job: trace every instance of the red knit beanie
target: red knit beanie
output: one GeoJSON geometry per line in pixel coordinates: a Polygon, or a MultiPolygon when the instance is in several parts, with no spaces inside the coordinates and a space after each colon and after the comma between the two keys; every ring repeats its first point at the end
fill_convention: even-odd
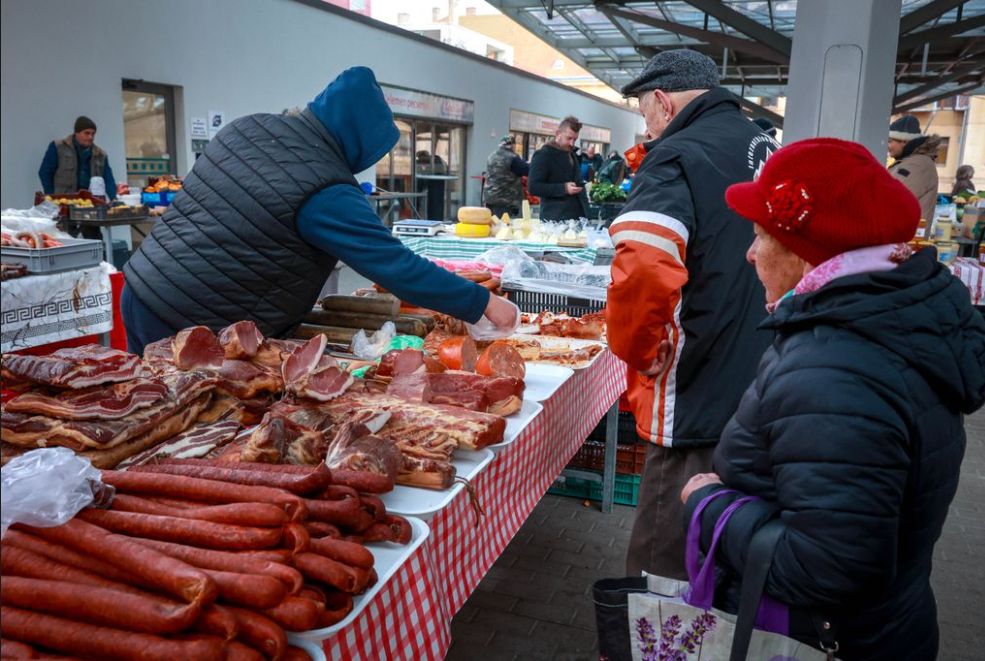
{"type": "Polygon", "coordinates": [[[903,184],[891,176],[885,167],[863,146],[853,142],[830,138],[815,138],[796,142],[782,148],[770,157],[755,181],[731,185],[726,192],[727,204],[741,216],[756,223],[792,252],[815,266],[839,254],[864,247],[910,241],[915,235],[921,212],[919,202],[903,184]]]}

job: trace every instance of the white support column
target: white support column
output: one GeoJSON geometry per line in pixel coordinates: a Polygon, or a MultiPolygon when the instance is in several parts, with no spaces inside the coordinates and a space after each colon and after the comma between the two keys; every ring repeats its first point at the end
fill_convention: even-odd
{"type": "Polygon", "coordinates": [[[816,136],[843,138],[864,144],[879,160],[884,160],[887,153],[888,126],[894,89],[894,78],[902,0],[823,0],[798,3],[792,50],[783,136],[785,143],[816,136]]]}

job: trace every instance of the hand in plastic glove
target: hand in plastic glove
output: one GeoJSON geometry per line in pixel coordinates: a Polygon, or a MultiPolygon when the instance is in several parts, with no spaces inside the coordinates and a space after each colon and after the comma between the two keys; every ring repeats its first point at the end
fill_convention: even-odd
{"type": "Polygon", "coordinates": [[[467,324],[468,333],[476,340],[488,340],[504,338],[514,333],[519,326],[520,318],[520,312],[517,306],[503,297],[491,295],[483,317],[475,324],[467,324]]]}

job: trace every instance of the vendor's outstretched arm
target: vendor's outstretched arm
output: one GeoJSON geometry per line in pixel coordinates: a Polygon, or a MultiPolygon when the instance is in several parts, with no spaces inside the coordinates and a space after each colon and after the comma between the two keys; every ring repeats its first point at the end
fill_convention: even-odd
{"type": "Polygon", "coordinates": [[[383,225],[362,191],[354,186],[342,184],[324,189],[309,199],[297,214],[297,228],[302,237],[311,244],[339,259],[362,275],[383,287],[404,301],[441,312],[472,323],[481,318],[489,302],[489,291],[444,269],[417,255],[406,247],[383,225]]]}

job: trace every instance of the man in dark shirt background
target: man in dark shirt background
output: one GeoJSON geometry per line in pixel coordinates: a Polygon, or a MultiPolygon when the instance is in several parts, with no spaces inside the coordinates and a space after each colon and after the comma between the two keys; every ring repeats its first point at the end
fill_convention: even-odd
{"type": "Polygon", "coordinates": [[[569,115],[562,120],[555,134],[555,139],[548,142],[534,154],[531,160],[528,188],[532,194],[541,198],[540,219],[545,220],[563,220],[576,219],[588,216],[588,204],[580,169],[580,162],[575,145],[582,125],[578,119],[569,115]]]}

